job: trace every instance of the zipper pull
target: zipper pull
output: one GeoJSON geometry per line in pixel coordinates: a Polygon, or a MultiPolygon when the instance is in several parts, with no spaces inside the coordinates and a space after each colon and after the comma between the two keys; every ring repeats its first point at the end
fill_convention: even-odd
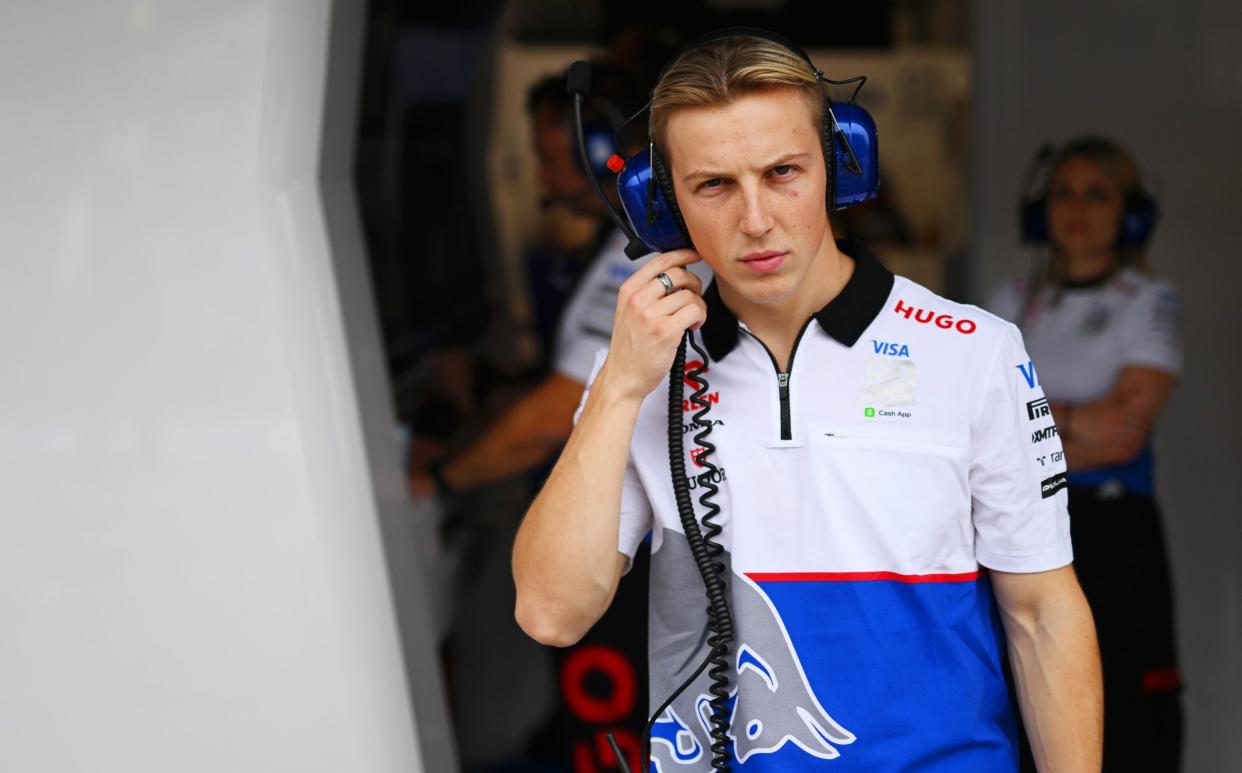
{"type": "Polygon", "coordinates": [[[788,388],[789,375],[788,373],[778,373],[778,386],[782,388],[788,388]]]}

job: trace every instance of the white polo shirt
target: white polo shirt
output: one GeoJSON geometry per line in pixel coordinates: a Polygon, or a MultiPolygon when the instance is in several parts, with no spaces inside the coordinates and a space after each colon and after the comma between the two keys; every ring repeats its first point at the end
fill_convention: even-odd
{"type": "MultiPolygon", "coordinates": [[[[1015,724],[1002,674],[1003,640],[983,566],[1010,572],[1036,572],[1064,566],[1072,561],[1061,448],[1039,384],[1027,383],[1031,365],[1015,327],[975,307],[953,303],[885,270],[860,243],[840,243],[857,267],[843,291],[808,322],[795,344],[788,374],[781,375],[768,351],[723,304],[714,285],[707,290],[708,320],[696,336],[710,355],[708,378],[723,535],[737,635],[733,655],[739,692],[733,718],[735,755],[750,770],[816,770],[828,758],[833,770],[1003,770],[1016,768],[1015,724]]],[[[704,656],[705,597],[677,515],[667,462],[667,387],[660,387],[644,401],[637,419],[623,491],[619,549],[630,556],[648,531],[653,535],[650,620],[651,700],[657,706],[704,656]]],[[[703,675],[660,719],[653,734],[653,757],[664,771],[709,770],[710,752],[703,706],[708,679],[703,675]]],[[[687,469],[696,470],[691,414],[684,412],[687,469]]]]}

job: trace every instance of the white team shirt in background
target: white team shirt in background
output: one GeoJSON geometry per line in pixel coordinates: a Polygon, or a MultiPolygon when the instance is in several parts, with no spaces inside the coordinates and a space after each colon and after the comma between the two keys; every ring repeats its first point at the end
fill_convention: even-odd
{"type": "Polygon", "coordinates": [[[997,288],[990,297],[986,308],[1020,326],[1046,395],[1053,401],[1074,404],[1092,402],[1108,392],[1125,366],[1145,366],[1179,376],[1182,363],[1180,336],[1181,301],[1170,282],[1127,267],[1102,280],[1083,285],[1047,286],[1028,301],[1027,280],[1010,281],[997,288]]]}

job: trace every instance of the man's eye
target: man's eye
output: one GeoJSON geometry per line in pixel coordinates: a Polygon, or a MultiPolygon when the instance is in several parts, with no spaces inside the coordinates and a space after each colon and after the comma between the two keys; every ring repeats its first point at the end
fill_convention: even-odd
{"type": "Polygon", "coordinates": [[[704,182],[702,185],[703,188],[717,188],[721,186],[724,182],[722,178],[713,178],[704,182]]]}
{"type": "Polygon", "coordinates": [[[784,165],[780,165],[773,167],[772,172],[777,176],[785,176],[791,173],[795,168],[791,165],[786,164],[784,165]]]}

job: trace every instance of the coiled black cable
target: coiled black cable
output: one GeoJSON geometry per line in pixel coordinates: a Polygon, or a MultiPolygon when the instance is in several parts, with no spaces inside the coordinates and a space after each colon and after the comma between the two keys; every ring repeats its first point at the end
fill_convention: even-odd
{"type": "Polygon", "coordinates": [[[704,584],[707,597],[708,652],[704,661],[651,716],[643,734],[641,756],[644,773],[650,768],[650,734],[654,724],[672,702],[707,668],[711,681],[710,688],[712,769],[731,772],[729,697],[729,655],[734,636],[734,628],[728,597],[725,565],[718,559],[724,549],[716,541],[723,528],[714,520],[722,510],[712,499],[720,490],[713,480],[719,470],[711,460],[716,448],[708,439],[712,428],[706,418],[711,408],[707,400],[708,383],[704,375],[708,357],[687,331],[680,344],[669,373],[668,440],[671,477],[682,527],[704,584]],[[704,511],[701,530],[691,497],[684,456],[682,419],[684,398],[684,380],[690,380],[697,387],[689,402],[698,409],[692,416],[700,431],[693,438],[703,451],[694,460],[706,470],[697,478],[703,490],[699,500],[704,511]],[[687,373],[685,366],[687,343],[699,356],[702,364],[687,373]]]}

